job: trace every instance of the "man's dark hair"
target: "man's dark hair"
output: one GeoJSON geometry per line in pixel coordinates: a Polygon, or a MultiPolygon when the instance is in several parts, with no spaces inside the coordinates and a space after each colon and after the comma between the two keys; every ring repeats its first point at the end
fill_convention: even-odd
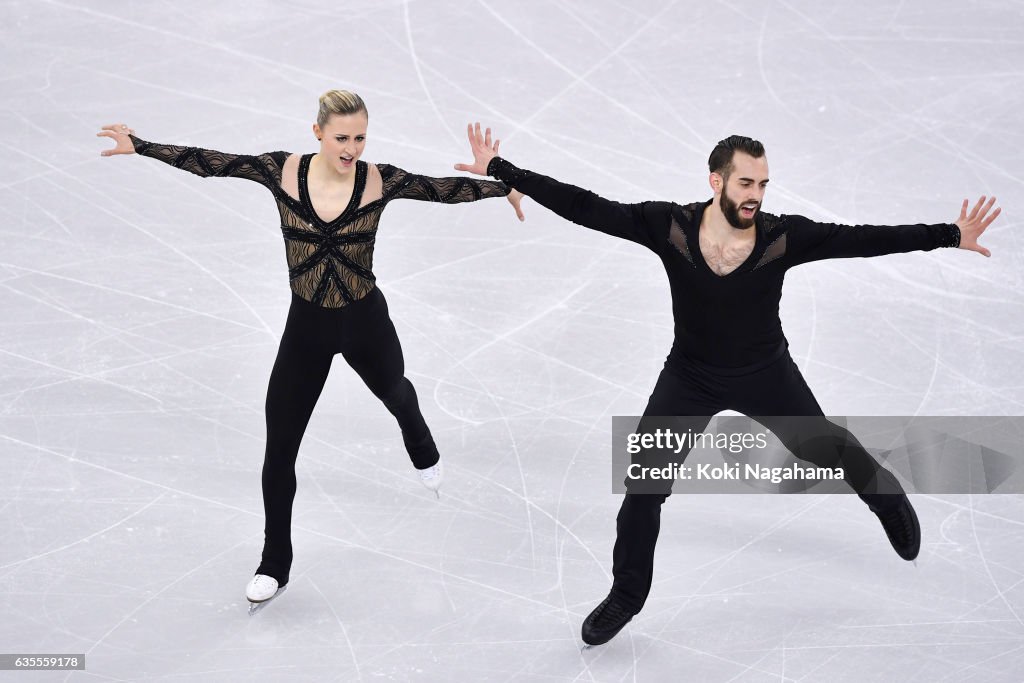
{"type": "Polygon", "coordinates": [[[718,173],[727,180],[732,170],[732,162],[735,151],[743,152],[755,158],[762,158],[765,154],[765,149],[761,142],[748,137],[737,135],[732,135],[718,142],[710,155],[708,162],[710,172],[718,173]]]}

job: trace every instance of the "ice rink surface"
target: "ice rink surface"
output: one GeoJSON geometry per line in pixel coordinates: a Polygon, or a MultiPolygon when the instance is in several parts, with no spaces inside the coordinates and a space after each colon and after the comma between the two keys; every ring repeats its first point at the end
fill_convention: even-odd
{"type": "Polygon", "coordinates": [[[227,179],[203,180],[143,157],[100,158],[99,125],[125,121],[145,139],[244,153],[317,150],[311,129],[318,94],[334,86],[356,90],[368,101],[370,125],[365,159],[437,176],[470,159],[463,126],[476,119],[495,127],[510,161],[623,201],[708,199],[706,157],[717,140],[735,132],[765,141],[773,177],[764,210],[850,224],[955,221],[962,198],[995,193],[1005,211],[983,239],[993,256],[950,250],[811,264],[789,272],[782,316],[793,355],[830,415],[1024,415],[1021,127],[1024,5],[1006,0],[967,2],[613,2],[33,2],[0,4],[3,72],[0,285],[0,653],[87,653],[86,672],[0,673],[0,680],[69,681],[1018,681],[1024,679],[1024,496],[914,496],[925,536],[917,567],[893,554],[876,519],[854,496],[682,495],[666,503],[652,595],[645,610],[609,645],[580,652],[580,621],[608,592],[618,497],[610,493],[610,416],[640,414],[671,344],[670,296],[661,263],[644,248],[569,224],[527,199],[524,225],[502,199],[455,207],[396,201],[383,214],[374,267],[404,346],[407,369],[448,467],[440,501],[417,483],[392,418],[339,357],[299,453],[292,579],[287,594],[251,619],[243,593],[262,549],[263,400],[289,300],[287,272],[274,202],[259,185],[227,179]]]}

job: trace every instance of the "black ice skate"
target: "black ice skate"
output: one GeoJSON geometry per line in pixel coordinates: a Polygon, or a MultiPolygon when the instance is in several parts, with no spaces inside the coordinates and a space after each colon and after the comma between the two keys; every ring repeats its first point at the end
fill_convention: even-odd
{"type": "Polygon", "coordinates": [[[635,613],[627,607],[613,595],[609,594],[607,598],[595,608],[585,620],[582,626],[582,639],[588,645],[600,645],[609,641],[632,619],[635,613]]]}
{"type": "Polygon", "coordinates": [[[902,495],[898,504],[881,508],[869,504],[869,509],[878,516],[892,546],[900,557],[908,561],[913,561],[919,553],[921,538],[920,525],[914,509],[906,495],[902,495]]]}

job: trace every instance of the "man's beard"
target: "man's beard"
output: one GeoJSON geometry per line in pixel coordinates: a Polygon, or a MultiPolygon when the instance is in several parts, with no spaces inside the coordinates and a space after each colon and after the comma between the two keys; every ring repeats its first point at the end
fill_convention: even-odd
{"type": "Polygon", "coordinates": [[[756,208],[754,215],[749,219],[744,219],[739,212],[739,205],[728,196],[727,191],[723,189],[720,200],[720,207],[726,219],[732,227],[739,229],[749,229],[755,225],[756,213],[756,208]]]}

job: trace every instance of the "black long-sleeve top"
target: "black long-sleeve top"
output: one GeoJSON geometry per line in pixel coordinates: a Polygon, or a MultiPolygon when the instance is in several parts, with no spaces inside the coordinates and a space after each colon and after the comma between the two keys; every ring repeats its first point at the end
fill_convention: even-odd
{"type": "Polygon", "coordinates": [[[625,204],[605,199],[591,192],[515,166],[498,156],[489,163],[487,172],[561,216],[579,225],[641,244],[659,256],[667,272],[672,296],[675,340],[668,362],[678,362],[689,358],[720,369],[752,369],[778,358],[788,346],[782,329],[779,311],[784,275],[790,267],[820,259],[862,257],[959,246],[960,230],[953,224],[886,226],[825,224],[798,215],[775,215],[759,212],[755,220],[756,242],[750,255],[735,271],[719,276],[706,264],[699,246],[699,232],[702,216],[710,201],[685,205],[662,201],[625,204]]]}
{"type": "Polygon", "coordinates": [[[281,186],[282,170],[290,153],[278,151],[256,155],[239,155],[198,148],[152,143],[131,135],[135,151],[202,177],[236,177],[257,182],[271,191],[277,203],[286,250],[291,289],[301,298],[327,308],[339,308],[362,298],[374,288],[376,279],[372,271],[373,250],[380,216],[388,202],[402,198],[447,203],[459,203],[506,195],[510,192],[504,183],[461,177],[433,178],[412,174],[389,164],[376,164],[374,169],[366,162],[357,160],[355,182],[351,199],[345,210],[331,222],[322,220],[313,208],[308,192],[307,177],[312,153],[300,156],[298,166],[298,198],[291,196],[281,186]],[[371,174],[376,187],[379,178],[379,197],[363,197],[371,174]]]}

